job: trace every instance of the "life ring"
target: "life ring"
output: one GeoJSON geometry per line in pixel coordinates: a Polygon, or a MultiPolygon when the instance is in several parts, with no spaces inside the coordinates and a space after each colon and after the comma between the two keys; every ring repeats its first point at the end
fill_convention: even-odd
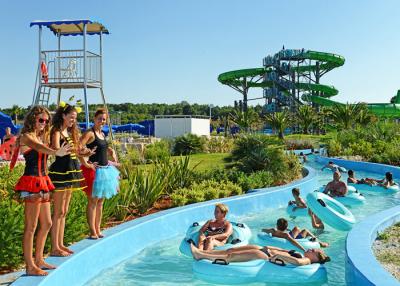
{"type": "Polygon", "coordinates": [[[287,214],[288,214],[292,217],[304,217],[308,216],[308,208],[296,208],[294,211],[294,207],[297,206],[293,203],[291,204],[289,203],[286,209],[287,214]]]}
{"type": "Polygon", "coordinates": [[[278,265],[265,260],[254,260],[246,262],[232,262],[228,264],[223,260],[211,261],[202,259],[198,261],[194,261],[192,266],[194,275],[198,278],[207,282],[211,283],[232,285],[235,284],[248,284],[254,282],[278,283],[277,284],[290,282],[303,284],[314,283],[322,283],[327,281],[327,272],[325,267],[320,264],[313,264],[302,266],[297,266],[286,264],[278,265]]]}
{"type": "Polygon", "coordinates": [[[384,192],[382,193],[388,192],[395,193],[393,192],[398,192],[400,189],[399,185],[394,185],[387,188],[381,187],[383,186],[375,185],[371,186],[367,184],[348,184],[348,188],[352,187],[363,191],[380,192],[384,192]]]}
{"type": "MultiPolygon", "coordinates": [[[[348,194],[347,192],[346,196],[342,196],[334,197],[334,199],[340,202],[346,206],[355,206],[364,204],[366,200],[364,196],[356,189],[352,186],[348,186],[348,194]]],[[[321,192],[323,192],[325,188],[325,186],[323,186],[318,190],[321,192]]]]}
{"type": "MultiPolygon", "coordinates": [[[[272,234],[270,233],[261,232],[257,234],[256,243],[256,244],[263,245],[273,246],[285,249],[293,249],[300,252],[304,252],[302,250],[298,248],[289,241],[286,239],[272,236],[272,234]]],[[[320,245],[318,241],[310,239],[311,238],[304,238],[300,239],[295,239],[298,243],[306,249],[316,248],[320,248],[320,245]]]]}
{"type": "Polygon", "coordinates": [[[316,216],[318,216],[323,222],[336,229],[345,231],[351,229],[356,222],[356,220],[354,216],[349,209],[345,207],[342,203],[331,197],[321,192],[315,191],[307,195],[307,202],[308,206],[316,216]]]}
{"type": "MultiPolygon", "coordinates": [[[[233,230],[232,235],[228,239],[227,243],[225,245],[216,247],[215,249],[222,250],[234,247],[240,247],[238,246],[248,245],[252,234],[250,229],[247,225],[243,223],[231,222],[233,230]]],[[[199,231],[202,226],[206,222],[194,222],[188,229],[186,233],[185,238],[182,240],[179,248],[181,253],[189,257],[192,257],[190,246],[191,240],[197,245],[198,240],[199,236],[199,231]]]]}
{"type": "Polygon", "coordinates": [[[48,72],[48,71],[46,63],[43,60],[41,63],[41,73],[42,81],[43,79],[44,83],[48,83],[48,77],[49,79],[48,72]]]}

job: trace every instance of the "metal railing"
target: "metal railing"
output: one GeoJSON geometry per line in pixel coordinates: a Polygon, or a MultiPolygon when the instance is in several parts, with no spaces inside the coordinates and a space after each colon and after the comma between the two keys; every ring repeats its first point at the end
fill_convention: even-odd
{"type": "MultiPolygon", "coordinates": [[[[79,83],[83,83],[85,78],[84,69],[84,50],[51,50],[49,51],[42,51],[41,56],[41,60],[46,63],[48,71],[48,83],[51,84],[79,83]]],[[[92,52],[86,51],[86,79],[88,84],[101,84],[101,56],[92,52]]]]}

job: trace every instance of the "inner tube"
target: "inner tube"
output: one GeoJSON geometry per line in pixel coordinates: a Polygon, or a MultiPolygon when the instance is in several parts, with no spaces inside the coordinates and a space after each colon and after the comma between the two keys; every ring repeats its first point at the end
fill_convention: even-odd
{"type": "Polygon", "coordinates": [[[387,188],[377,185],[371,186],[367,184],[348,184],[348,187],[351,187],[356,188],[363,191],[380,192],[384,192],[382,193],[389,192],[391,193],[398,192],[400,189],[399,185],[394,185],[387,188]]]}
{"type": "MultiPolygon", "coordinates": [[[[274,246],[277,247],[285,249],[293,249],[297,251],[302,252],[302,250],[298,248],[289,241],[286,239],[272,236],[272,234],[270,233],[261,232],[257,234],[257,244],[262,245],[274,246]]],[[[316,248],[320,248],[320,245],[318,241],[311,241],[310,238],[304,238],[300,239],[295,239],[296,241],[306,249],[316,248]]]]}
{"type": "MultiPolygon", "coordinates": [[[[235,222],[231,222],[233,229],[233,233],[228,239],[227,243],[225,245],[216,247],[215,250],[222,250],[234,247],[240,247],[238,246],[248,245],[252,234],[250,228],[246,224],[242,223],[235,222]]],[[[188,229],[186,233],[185,238],[182,240],[179,248],[181,253],[189,257],[193,257],[191,252],[190,247],[191,240],[197,245],[199,235],[199,231],[206,222],[194,222],[188,229]]]]}
{"type": "Polygon", "coordinates": [[[296,266],[288,264],[278,265],[265,260],[256,260],[245,262],[234,262],[227,264],[224,260],[214,261],[214,262],[207,260],[193,261],[193,272],[196,277],[209,283],[233,285],[240,284],[248,284],[253,282],[276,283],[278,284],[283,283],[287,284],[288,282],[305,284],[314,283],[322,283],[327,281],[327,275],[326,268],[320,264],[313,264],[302,266],[296,266]]]}
{"type": "Polygon", "coordinates": [[[318,216],[323,222],[336,229],[346,231],[351,229],[356,222],[356,220],[354,216],[349,209],[348,209],[341,203],[335,199],[323,193],[319,192],[312,192],[307,195],[307,202],[308,206],[316,216],[318,216]]]}
{"type": "MultiPolygon", "coordinates": [[[[344,173],[348,172],[347,171],[347,169],[343,167],[339,166],[336,168],[339,172],[344,173]]],[[[336,171],[330,168],[325,167],[323,170],[325,171],[328,170],[332,172],[336,171]]]]}
{"type": "MultiPolygon", "coordinates": [[[[361,193],[352,186],[348,186],[348,192],[346,196],[336,197],[333,198],[346,206],[354,206],[364,204],[366,199],[365,198],[361,193]]],[[[323,192],[325,188],[323,185],[319,190],[321,192],[323,192]]]]}
{"type": "Polygon", "coordinates": [[[287,206],[286,211],[291,217],[304,217],[308,216],[308,208],[296,208],[294,211],[294,207],[297,206],[293,203],[287,206]]]}

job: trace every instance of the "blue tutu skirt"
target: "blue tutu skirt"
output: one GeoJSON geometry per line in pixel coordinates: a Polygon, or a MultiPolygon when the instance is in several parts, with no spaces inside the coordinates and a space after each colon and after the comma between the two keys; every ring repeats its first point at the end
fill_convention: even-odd
{"type": "Polygon", "coordinates": [[[113,166],[103,166],[96,169],[95,179],[93,184],[92,197],[101,198],[110,198],[115,195],[116,195],[119,189],[119,171],[113,166]]]}

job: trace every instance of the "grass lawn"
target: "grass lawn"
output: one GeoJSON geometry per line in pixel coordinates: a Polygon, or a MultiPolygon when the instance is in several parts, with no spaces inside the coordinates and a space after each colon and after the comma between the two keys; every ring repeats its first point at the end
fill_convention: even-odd
{"type": "MultiPolygon", "coordinates": [[[[196,169],[194,170],[199,171],[203,171],[220,168],[224,168],[225,165],[224,158],[228,156],[230,154],[228,153],[216,153],[206,154],[200,153],[202,154],[194,154],[190,156],[190,167],[193,167],[197,165],[196,169]]],[[[178,157],[180,156],[175,156],[178,157]]]]}

